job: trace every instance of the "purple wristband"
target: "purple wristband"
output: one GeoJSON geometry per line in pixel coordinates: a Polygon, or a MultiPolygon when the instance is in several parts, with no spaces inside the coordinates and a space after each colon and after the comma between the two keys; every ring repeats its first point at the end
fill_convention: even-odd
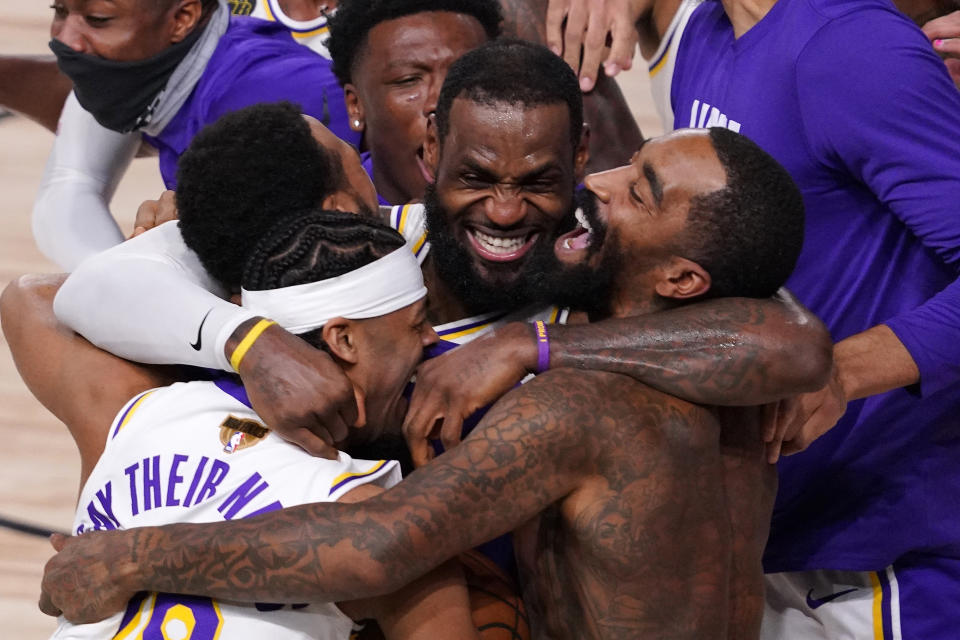
{"type": "Polygon", "coordinates": [[[538,359],[536,373],[542,373],[549,368],[550,353],[549,348],[549,340],[545,323],[542,321],[535,321],[534,326],[537,340],[538,354],[538,359]]]}

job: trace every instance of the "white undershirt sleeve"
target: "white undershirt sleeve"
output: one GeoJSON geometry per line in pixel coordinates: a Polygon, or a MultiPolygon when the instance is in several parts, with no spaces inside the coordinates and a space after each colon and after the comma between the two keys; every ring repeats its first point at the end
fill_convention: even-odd
{"type": "Polygon", "coordinates": [[[223,350],[227,339],[240,324],[255,315],[225,300],[225,292],[205,271],[196,255],[184,244],[176,221],[170,221],[86,260],[68,278],[54,300],[54,310],[57,318],[100,348],[129,360],[157,364],[185,364],[232,371],[223,350]]]}
{"type": "Polygon", "coordinates": [[[105,128],[80,106],[72,91],[64,105],[52,151],[48,159],[38,195],[34,205],[32,223],[35,240],[41,252],[64,269],[71,270],[87,257],[123,241],[123,235],[107,207],[120,180],[140,146],[141,137],[138,133],[122,134],[105,128]]]}

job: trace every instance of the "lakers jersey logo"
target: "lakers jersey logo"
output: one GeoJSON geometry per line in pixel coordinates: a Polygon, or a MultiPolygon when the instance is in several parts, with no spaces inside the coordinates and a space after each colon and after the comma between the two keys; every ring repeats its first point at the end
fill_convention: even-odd
{"type": "Polygon", "coordinates": [[[257,0],[228,0],[232,15],[243,16],[247,16],[251,14],[255,8],[257,0]]]}
{"type": "Polygon", "coordinates": [[[254,420],[244,419],[229,415],[220,426],[220,441],[224,446],[224,453],[231,453],[258,444],[270,431],[262,424],[254,420]]]}

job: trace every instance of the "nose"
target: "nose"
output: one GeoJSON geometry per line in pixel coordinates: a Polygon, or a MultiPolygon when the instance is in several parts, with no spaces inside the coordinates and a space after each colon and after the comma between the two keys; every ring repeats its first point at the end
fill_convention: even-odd
{"type": "Polygon", "coordinates": [[[423,100],[423,118],[429,118],[431,113],[437,111],[437,101],[440,96],[440,89],[443,85],[443,80],[446,75],[446,69],[444,69],[442,74],[430,73],[430,83],[427,89],[427,93],[423,100]]]}
{"type": "Polygon", "coordinates": [[[603,172],[592,174],[585,177],[584,182],[584,186],[591,192],[601,201],[605,203],[609,203],[612,190],[611,187],[611,182],[612,174],[617,170],[609,170],[603,172]]]}
{"type": "Polygon", "coordinates": [[[82,17],[75,14],[70,14],[61,20],[55,20],[51,27],[51,36],[77,52],[87,54],[92,54],[93,52],[87,40],[84,35],[82,17]]]}
{"type": "Polygon", "coordinates": [[[430,346],[439,342],[439,336],[431,325],[427,325],[422,337],[422,345],[426,347],[430,346]]]}
{"type": "Polygon", "coordinates": [[[508,228],[518,225],[525,219],[527,211],[527,204],[519,187],[511,185],[504,185],[498,184],[493,187],[493,192],[485,200],[485,214],[490,221],[499,227],[508,228]]]}

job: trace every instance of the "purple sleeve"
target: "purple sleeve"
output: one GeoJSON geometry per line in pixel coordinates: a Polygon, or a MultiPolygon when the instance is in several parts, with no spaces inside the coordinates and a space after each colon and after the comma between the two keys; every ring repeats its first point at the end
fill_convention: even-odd
{"type": "Polygon", "coordinates": [[[260,102],[274,102],[285,100],[301,106],[302,112],[321,121],[338,137],[354,144],[359,144],[359,136],[350,129],[344,99],[344,94],[331,70],[329,61],[304,47],[302,55],[277,56],[267,64],[252,66],[230,83],[212,106],[208,121],[214,121],[224,114],[260,102]]]}
{"type": "MultiPolygon", "coordinates": [[[[951,82],[943,64],[919,30],[900,15],[878,9],[858,12],[831,22],[821,29],[798,59],[797,88],[811,152],[827,164],[866,185],[953,274],[960,276],[960,93],[951,82]]],[[[960,381],[960,279],[954,281],[922,305],[885,322],[904,344],[919,368],[923,396],[960,381]]]]}

